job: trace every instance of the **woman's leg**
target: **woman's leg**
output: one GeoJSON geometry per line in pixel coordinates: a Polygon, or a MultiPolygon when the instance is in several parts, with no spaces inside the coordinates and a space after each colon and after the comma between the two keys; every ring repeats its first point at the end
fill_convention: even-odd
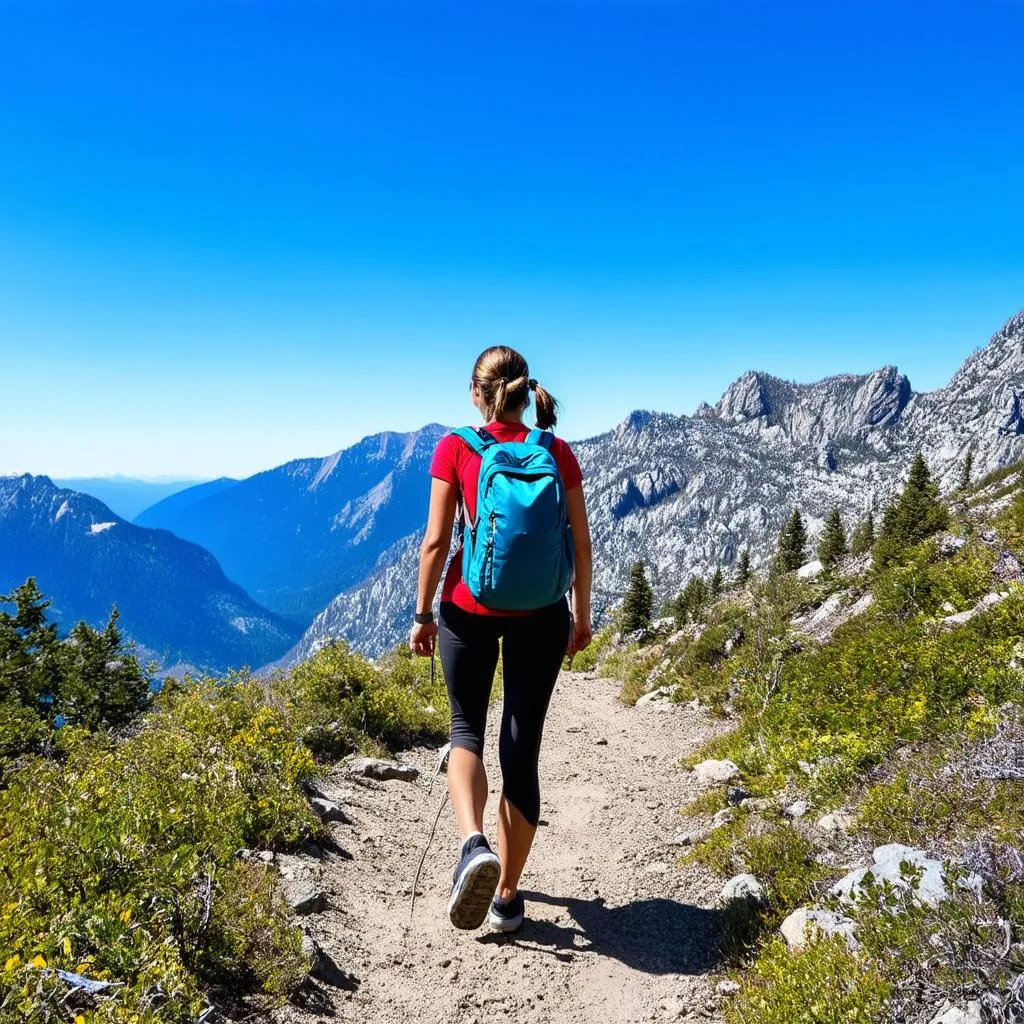
{"type": "Polygon", "coordinates": [[[484,617],[465,612],[456,606],[444,603],[440,611],[438,643],[451,709],[451,749],[448,765],[448,786],[461,838],[465,839],[474,832],[483,832],[483,817],[488,791],[487,779],[482,759],[486,718],[498,655],[497,628],[484,617]]]}
{"type": "Polygon", "coordinates": [[[520,878],[532,844],[539,818],[540,800],[538,763],[545,716],[564,657],[569,637],[570,620],[567,602],[562,601],[531,616],[505,620],[503,652],[504,698],[499,754],[503,778],[503,793],[499,810],[499,852],[502,870],[497,896],[503,902],[508,902],[517,892],[520,878]]]}

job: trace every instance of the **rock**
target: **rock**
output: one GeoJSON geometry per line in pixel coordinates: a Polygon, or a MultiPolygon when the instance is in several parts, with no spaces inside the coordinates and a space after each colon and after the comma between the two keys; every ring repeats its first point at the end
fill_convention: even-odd
{"type": "Polygon", "coordinates": [[[988,593],[972,608],[956,614],[943,617],[940,622],[944,629],[954,629],[964,624],[998,604],[1010,596],[1008,591],[988,593]]]}
{"type": "Polygon", "coordinates": [[[819,560],[814,560],[803,565],[797,569],[796,575],[802,579],[811,579],[815,578],[821,574],[823,570],[823,563],[819,560]]]}
{"type": "Polygon", "coordinates": [[[772,809],[775,805],[775,801],[769,798],[765,798],[747,797],[741,801],[739,806],[743,809],[752,812],[764,812],[772,809]]]}
{"type": "Polygon", "coordinates": [[[405,765],[392,761],[361,757],[348,761],[348,770],[351,775],[382,781],[390,780],[413,781],[419,776],[419,770],[413,766],[405,765]]]}
{"type": "Polygon", "coordinates": [[[654,862],[645,867],[645,874],[652,875],[659,875],[666,874],[669,870],[669,864],[662,862],[654,862]]]}
{"type": "Polygon", "coordinates": [[[742,806],[745,801],[750,798],[749,792],[738,786],[732,786],[728,788],[727,799],[730,804],[736,806],[742,806]]]}
{"type": "Polygon", "coordinates": [[[756,902],[762,902],[766,896],[762,885],[754,875],[748,873],[744,873],[735,876],[725,883],[720,896],[721,900],[726,902],[734,900],[750,900],[756,902]]]}
{"type": "Polygon", "coordinates": [[[947,615],[955,614],[957,610],[955,605],[953,605],[950,601],[946,600],[940,606],[940,610],[944,612],[947,615]]]}
{"type": "Polygon", "coordinates": [[[789,805],[784,809],[784,813],[789,817],[795,819],[801,818],[807,814],[809,807],[809,803],[805,800],[801,799],[796,801],[789,805]]]}
{"type": "Polygon", "coordinates": [[[668,842],[669,845],[678,846],[687,846],[692,845],[699,833],[680,831],[675,834],[668,842]]]}
{"type": "Polygon", "coordinates": [[[992,572],[995,579],[1002,583],[1024,582],[1024,569],[1017,557],[1010,553],[1004,551],[998,557],[992,572]]]}
{"type": "Polygon", "coordinates": [[[708,759],[697,764],[693,770],[698,782],[705,785],[726,783],[738,777],[741,769],[732,761],[727,759],[722,760],[708,759]]]}
{"type": "Polygon", "coordinates": [[[930,1024],[982,1024],[981,1002],[976,1000],[966,1003],[966,1009],[962,1009],[947,1000],[937,1015],[931,1019],[930,1024]]]}
{"type": "Polygon", "coordinates": [[[843,810],[836,810],[821,817],[816,824],[821,831],[829,833],[836,832],[846,832],[853,826],[856,820],[855,815],[843,810]]]}
{"type": "Polygon", "coordinates": [[[797,767],[808,776],[812,776],[814,773],[814,765],[804,760],[797,760],[797,767]]]}
{"type": "Polygon", "coordinates": [[[278,856],[277,865],[281,878],[281,887],[286,899],[296,915],[304,915],[322,912],[327,906],[327,898],[322,883],[322,871],[319,865],[298,856],[282,854],[278,856]]]}
{"type": "Polygon", "coordinates": [[[730,979],[721,979],[716,986],[716,992],[722,996],[731,996],[737,994],[740,990],[740,984],[730,979]]]}
{"type": "Polygon", "coordinates": [[[302,949],[310,963],[309,976],[333,986],[350,990],[355,987],[356,979],[339,968],[335,962],[310,935],[303,935],[302,942],[302,949]]]}
{"type": "Polygon", "coordinates": [[[735,814],[733,808],[729,807],[720,810],[713,815],[712,820],[712,828],[717,828],[729,823],[734,820],[735,814]]]}
{"type": "Polygon", "coordinates": [[[601,737],[596,740],[595,743],[597,745],[605,746],[609,744],[607,738],[601,737]]]}
{"type": "Polygon", "coordinates": [[[346,824],[352,823],[340,805],[324,797],[311,797],[310,804],[315,813],[325,822],[335,822],[346,824]]]}
{"type": "Polygon", "coordinates": [[[939,555],[947,557],[951,556],[963,548],[967,540],[963,537],[948,533],[939,536],[936,542],[939,555]]]}
{"type": "Polygon", "coordinates": [[[780,927],[780,931],[791,951],[802,951],[816,934],[828,936],[840,935],[845,938],[848,948],[855,949],[859,945],[854,935],[855,923],[852,919],[832,911],[806,908],[800,908],[788,915],[780,927]]]}
{"type": "MultiPolygon", "coordinates": [[[[846,904],[854,903],[871,879],[880,884],[887,881],[895,888],[912,894],[912,898],[921,903],[934,906],[948,897],[949,893],[943,873],[942,861],[928,857],[925,851],[893,842],[874,849],[874,862],[871,866],[854,869],[841,879],[830,889],[830,893],[846,904]],[[913,890],[901,867],[904,862],[918,868],[921,876],[917,888],[913,890]]],[[[980,876],[970,874],[959,880],[959,886],[980,893],[982,882],[980,876]]]]}
{"type": "Polygon", "coordinates": [[[643,695],[636,701],[635,708],[642,708],[657,704],[670,705],[670,699],[675,691],[675,687],[666,685],[658,687],[643,695]]]}

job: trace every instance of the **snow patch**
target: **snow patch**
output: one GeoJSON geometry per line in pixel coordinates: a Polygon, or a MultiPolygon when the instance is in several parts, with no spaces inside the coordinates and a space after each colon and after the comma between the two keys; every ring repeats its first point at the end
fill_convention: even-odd
{"type": "Polygon", "coordinates": [[[91,524],[90,529],[91,534],[95,535],[103,532],[117,525],[116,522],[104,522],[102,523],[95,523],[91,524]]]}
{"type": "Polygon", "coordinates": [[[249,630],[249,621],[246,617],[238,616],[230,620],[230,625],[243,634],[247,634],[249,630]]]}
{"type": "Polygon", "coordinates": [[[64,515],[70,511],[70,506],[68,501],[64,500],[55,515],[54,522],[59,521],[64,515]]]}

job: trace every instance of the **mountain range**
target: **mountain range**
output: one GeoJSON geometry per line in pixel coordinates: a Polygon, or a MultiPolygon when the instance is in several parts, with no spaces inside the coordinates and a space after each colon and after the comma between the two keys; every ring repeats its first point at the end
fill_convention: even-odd
{"type": "Polygon", "coordinates": [[[43,593],[52,600],[51,615],[65,630],[81,618],[95,626],[104,624],[116,603],[123,632],[140,646],[140,653],[169,669],[215,671],[246,665],[258,667],[284,653],[302,632],[293,624],[262,607],[225,576],[212,553],[165,530],[143,528],[123,520],[95,497],[56,486],[48,477],[27,475],[0,478],[0,593],[7,593],[33,575],[43,593]]]}
{"type": "MultiPolygon", "coordinates": [[[[33,572],[56,595],[61,588],[103,593],[95,608],[116,599],[130,624],[125,589],[138,597],[132,609],[157,649],[181,653],[190,646],[170,639],[186,622],[158,624],[159,617],[186,619],[193,638],[213,630],[195,650],[211,662],[253,663],[257,638],[267,661],[292,664],[332,637],[343,637],[372,656],[400,641],[412,616],[419,543],[427,509],[427,471],[433,447],[448,428],[432,423],[416,432],[375,434],[328,457],[296,460],[242,480],[216,480],[180,491],[139,514],[135,526],[79,499],[56,498],[46,477],[6,478],[1,483],[0,584],[33,572]],[[98,557],[87,542],[125,537],[124,563],[98,557]],[[58,506],[67,500],[83,517],[68,536],[58,506]],[[12,578],[6,553],[13,528],[23,555],[12,578]],[[203,582],[169,592],[160,588],[163,572],[172,580],[203,577],[203,582]],[[230,594],[234,610],[222,612],[216,595],[230,594]],[[230,623],[253,619],[246,635],[230,623]],[[31,523],[12,526],[11,509],[31,523]],[[38,509],[18,489],[38,493],[38,509]],[[118,526],[94,533],[92,528],[109,520],[118,526]],[[160,550],[163,563],[139,553],[160,550]]],[[[756,566],[770,557],[783,520],[799,505],[813,538],[829,509],[837,505],[849,527],[870,508],[879,510],[899,486],[914,454],[922,450],[946,491],[955,487],[968,448],[979,475],[1024,456],[1024,311],[965,361],[944,388],[920,394],[893,365],[862,375],[842,374],[809,385],[785,381],[764,372],[747,372],[713,405],[703,404],[690,416],[638,410],[605,434],[572,444],[583,469],[595,551],[595,610],[601,612],[619,599],[630,563],[642,557],[660,598],[676,592],[691,574],[730,566],[746,546],[756,566]]]]}

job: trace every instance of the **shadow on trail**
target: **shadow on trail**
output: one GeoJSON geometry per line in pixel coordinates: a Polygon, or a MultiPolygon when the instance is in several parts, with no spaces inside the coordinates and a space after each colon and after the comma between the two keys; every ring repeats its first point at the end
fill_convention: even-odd
{"type": "Polygon", "coordinates": [[[661,898],[644,899],[609,909],[602,898],[590,900],[523,891],[525,901],[565,907],[576,926],[527,918],[520,932],[510,935],[492,933],[477,940],[484,944],[511,943],[541,950],[548,948],[556,960],[569,961],[577,953],[591,953],[615,959],[635,970],[650,974],[705,974],[721,964],[722,912],[661,898]]]}

